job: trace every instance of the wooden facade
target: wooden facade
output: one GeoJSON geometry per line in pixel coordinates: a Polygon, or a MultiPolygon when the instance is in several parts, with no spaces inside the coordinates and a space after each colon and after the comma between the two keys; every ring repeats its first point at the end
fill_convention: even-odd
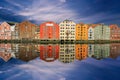
{"type": "Polygon", "coordinates": [[[3,22],[0,26],[0,40],[11,40],[11,30],[10,26],[7,22],[3,22]]]}
{"type": "Polygon", "coordinates": [[[110,40],[120,40],[120,28],[117,26],[119,25],[113,24],[109,26],[110,28],[110,40]]]}
{"type": "Polygon", "coordinates": [[[76,35],[76,40],[88,40],[88,25],[87,24],[79,23],[81,24],[76,24],[76,33],[75,31],[76,35]]]}
{"type": "Polygon", "coordinates": [[[59,38],[59,28],[58,24],[57,24],[53,22],[44,22],[46,23],[42,23],[40,26],[40,39],[47,40],[58,40],[59,38]]]}
{"type": "Polygon", "coordinates": [[[18,36],[21,41],[21,39],[23,40],[26,39],[24,40],[29,39],[31,39],[29,40],[35,39],[35,35],[37,34],[35,34],[37,27],[37,25],[33,24],[32,23],[28,21],[26,21],[16,24],[15,30],[17,34],[18,32],[18,36]]]}

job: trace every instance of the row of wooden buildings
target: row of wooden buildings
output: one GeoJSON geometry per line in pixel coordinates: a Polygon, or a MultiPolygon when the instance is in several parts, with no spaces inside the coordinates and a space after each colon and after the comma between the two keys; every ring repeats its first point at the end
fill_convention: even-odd
{"type": "Polygon", "coordinates": [[[32,23],[28,21],[24,21],[20,23],[16,23],[12,24],[10,23],[4,22],[0,24],[0,40],[31,40],[37,39],[44,40],[120,40],[120,29],[118,25],[114,24],[109,25],[99,24],[87,24],[81,23],[77,24],[74,22],[70,20],[65,20],[63,21],[58,24],[54,22],[50,21],[49,22],[45,22],[39,25],[39,26],[32,23]]]}

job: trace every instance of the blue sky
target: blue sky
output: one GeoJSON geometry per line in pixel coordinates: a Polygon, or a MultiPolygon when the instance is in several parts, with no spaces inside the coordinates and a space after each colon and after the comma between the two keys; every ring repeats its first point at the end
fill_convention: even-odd
{"type": "Polygon", "coordinates": [[[81,22],[88,23],[97,23],[114,24],[120,24],[120,1],[118,0],[1,0],[0,3],[0,22],[7,21],[22,22],[20,21],[28,20],[34,23],[39,24],[42,22],[47,21],[54,21],[58,23],[66,19],[70,19],[76,22],[77,23],[81,22]]]}

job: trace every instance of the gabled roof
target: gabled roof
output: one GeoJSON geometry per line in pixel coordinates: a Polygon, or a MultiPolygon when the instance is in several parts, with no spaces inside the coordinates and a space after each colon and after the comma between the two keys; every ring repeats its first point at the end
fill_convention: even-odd
{"type": "Polygon", "coordinates": [[[17,24],[17,25],[22,24],[26,24],[24,23],[28,24],[31,24],[35,26],[37,26],[37,25],[32,23],[29,21],[26,20],[22,22],[17,24]]]}
{"type": "Polygon", "coordinates": [[[3,26],[5,24],[9,26],[10,26],[7,22],[3,22],[2,24],[1,22],[1,26],[3,26]]]}
{"type": "Polygon", "coordinates": [[[54,24],[55,26],[55,24],[58,25],[58,24],[53,21],[47,21],[42,23],[41,22],[40,26],[47,23],[50,24],[54,24]]]}
{"type": "Polygon", "coordinates": [[[82,22],[78,23],[75,25],[80,25],[81,26],[86,25],[82,22]]]}
{"type": "Polygon", "coordinates": [[[110,29],[118,29],[119,28],[117,24],[113,24],[109,25],[110,29]]]}
{"type": "MultiPolygon", "coordinates": [[[[74,21],[68,19],[66,19],[63,21],[62,22],[74,22],[75,23],[74,21]]],[[[61,23],[61,22],[60,22],[61,23]]]]}
{"type": "Polygon", "coordinates": [[[99,25],[101,24],[87,24],[89,25],[88,28],[92,27],[93,28],[94,28],[99,25]]]}

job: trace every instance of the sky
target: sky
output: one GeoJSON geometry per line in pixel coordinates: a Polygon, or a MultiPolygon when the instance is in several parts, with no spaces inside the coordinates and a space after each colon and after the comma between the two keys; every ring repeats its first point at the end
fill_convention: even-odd
{"type": "Polygon", "coordinates": [[[96,23],[113,24],[120,24],[120,1],[118,0],[0,0],[0,22],[7,21],[17,22],[21,22],[27,20],[28,20],[36,24],[39,24],[46,21],[53,21],[57,23],[59,23],[64,20],[67,19],[73,20],[74,22],[79,23],[81,22],[86,23],[96,23]]]}

